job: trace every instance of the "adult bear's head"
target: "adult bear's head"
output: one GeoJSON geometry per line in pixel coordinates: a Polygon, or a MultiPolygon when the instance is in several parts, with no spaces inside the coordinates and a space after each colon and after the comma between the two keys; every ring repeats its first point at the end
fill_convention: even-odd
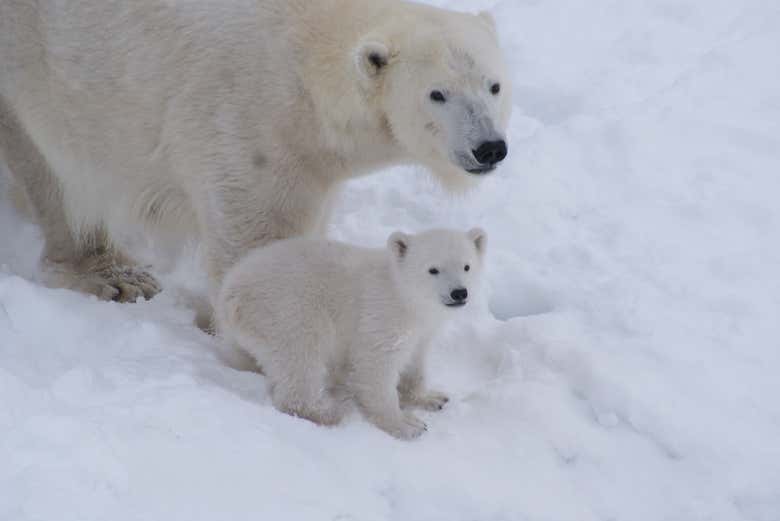
{"type": "Polygon", "coordinates": [[[467,184],[468,179],[491,172],[504,160],[508,151],[505,132],[511,109],[511,87],[503,57],[498,45],[494,21],[488,13],[476,15],[457,13],[415,4],[405,4],[407,9],[378,30],[365,37],[357,49],[356,60],[364,88],[379,105],[394,139],[416,160],[430,168],[447,187],[454,188],[467,184]]]}

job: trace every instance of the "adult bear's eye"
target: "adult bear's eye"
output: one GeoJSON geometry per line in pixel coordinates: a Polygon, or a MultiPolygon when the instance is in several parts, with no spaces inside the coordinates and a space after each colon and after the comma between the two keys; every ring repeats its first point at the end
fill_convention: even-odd
{"type": "Polygon", "coordinates": [[[495,83],[491,86],[490,91],[493,95],[496,95],[500,93],[501,87],[499,83],[495,83]]]}
{"type": "Polygon", "coordinates": [[[464,271],[468,272],[470,269],[470,265],[466,264],[464,267],[464,271]]]}
{"type": "Polygon", "coordinates": [[[439,274],[439,270],[437,268],[433,267],[432,267],[427,271],[432,275],[437,275],[439,274]]]}
{"type": "Polygon", "coordinates": [[[430,93],[430,99],[435,102],[439,103],[443,103],[447,100],[446,99],[444,95],[441,91],[437,90],[435,90],[430,93]]]}

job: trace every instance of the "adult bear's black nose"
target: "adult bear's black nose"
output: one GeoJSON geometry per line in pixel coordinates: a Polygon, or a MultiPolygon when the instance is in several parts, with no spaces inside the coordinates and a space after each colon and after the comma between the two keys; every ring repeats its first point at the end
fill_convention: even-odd
{"type": "Polygon", "coordinates": [[[488,141],[483,143],[476,149],[472,151],[474,156],[480,164],[493,166],[503,160],[507,154],[507,143],[503,140],[499,140],[495,141],[488,141]]]}
{"type": "Polygon", "coordinates": [[[450,295],[454,302],[461,302],[465,301],[468,296],[468,292],[466,288],[459,288],[452,291],[450,295]]]}

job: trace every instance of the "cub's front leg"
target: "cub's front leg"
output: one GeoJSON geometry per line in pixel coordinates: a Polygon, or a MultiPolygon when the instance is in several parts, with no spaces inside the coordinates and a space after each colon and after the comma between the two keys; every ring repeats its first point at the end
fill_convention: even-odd
{"type": "Polygon", "coordinates": [[[352,372],[350,386],[358,405],[367,419],[381,429],[395,437],[402,439],[412,439],[421,435],[427,428],[426,424],[409,411],[403,411],[400,406],[397,388],[398,384],[398,350],[389,350],[380,352],[373,350],[352,361],[352,372]]]}
{"type": "Polygon", "coordinates": [[[431,411],[440,411],[450,399],[446,394],[438,391],[427,389],[425,381],[425,368],[429,342],[429,338],[420,343],[406,367],[402,370],[398,384],[397,390],[401,406],[405,408],[416,407],[431,411]]]}

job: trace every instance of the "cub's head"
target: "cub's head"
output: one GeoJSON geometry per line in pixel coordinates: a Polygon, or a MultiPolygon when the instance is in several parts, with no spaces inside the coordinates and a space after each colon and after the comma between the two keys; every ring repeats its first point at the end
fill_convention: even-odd
{"type": "Polygon", "coordinates": [[[465,233],[453,230],[432,230],[413,235],[397,232],[393,233],[388,239],[388,248],[391,254],[391,264],[396,283],[403,298],[407,300],[413,308],[423,314],[439,315],[452,312],[467,305],[479,290],[483,261],[487,240],[485,232],[477,227],[465,233]]]}
{"type": "Polygon", "coordinates": [[[386,121],[394,139],[415,160],[428,167],[447,187],[454,189],[469,184],[467,180],[493,171],[507,155],[506,129],[511,109],[511,84],[497,40],[494,23],[489,14],[471,15],[410,4],[409,11],[388,26],[365,38],[357,50],[357,62],[362,82],[369,98],[374,100],[386,121]]]}

